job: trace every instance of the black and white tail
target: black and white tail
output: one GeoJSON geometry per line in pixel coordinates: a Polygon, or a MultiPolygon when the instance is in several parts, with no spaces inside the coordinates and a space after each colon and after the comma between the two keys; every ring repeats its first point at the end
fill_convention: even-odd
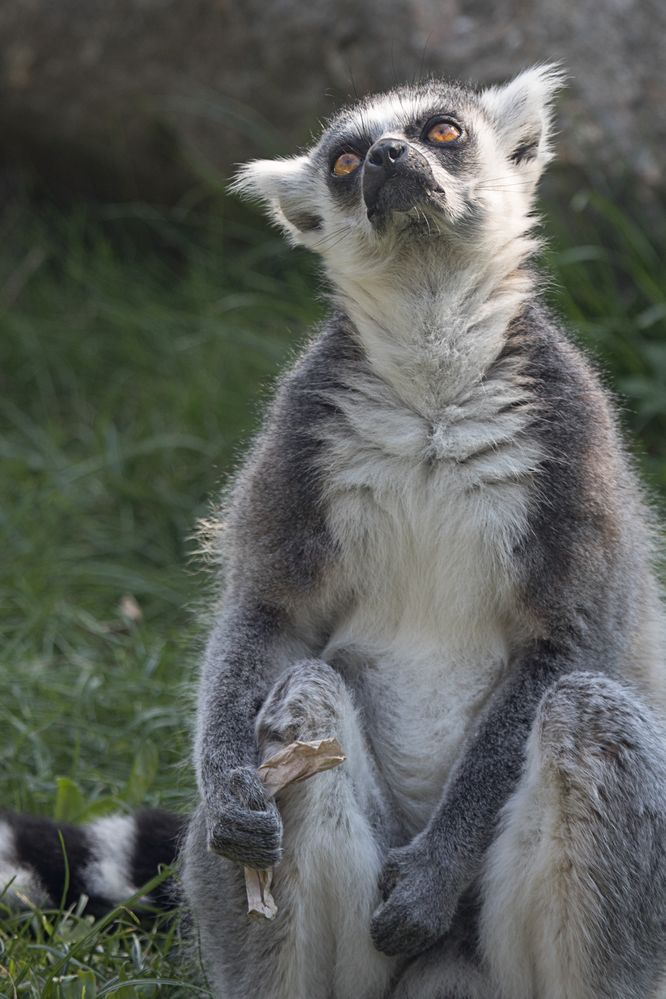
{"type": "MultiPolygon", "coordinates": [[[[88,900],[85,911],[98,917],[134,895],[166,865],[172,865],[176,859],[181,838],[187,826],[187,817],[158,809],[148,809],[129,816],[111,815],[80,826],[0,810],[0,904],[19,909],[29,904],[44,908],[75,905],[84,895],[88,900]]],[[[146,903],[162,908],[171,908],[177,900],[168,878],[141,900],[146,903]]]]}

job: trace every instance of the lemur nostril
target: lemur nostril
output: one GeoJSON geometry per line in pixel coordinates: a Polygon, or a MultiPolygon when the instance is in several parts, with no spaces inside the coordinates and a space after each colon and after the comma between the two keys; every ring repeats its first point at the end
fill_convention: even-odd
{"type": "Polygon", "coordinates": [[[378,140],[368,153],[368,165],[379,168],[393,167],[405,154],[407,150],[406,144],[391,138],[378,140]]]}

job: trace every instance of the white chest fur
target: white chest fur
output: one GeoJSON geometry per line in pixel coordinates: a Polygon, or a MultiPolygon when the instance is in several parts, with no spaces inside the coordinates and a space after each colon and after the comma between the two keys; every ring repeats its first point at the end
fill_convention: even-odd
{"type": "Polygon", "coordinates": [[[432,420],[397,402],[386,385],[372,379],[355,384],[342,404],[348,425],[329,430],[326,477],[330,526],[342,553],[343,571],[355,594],[351,609],[332,636],[324,656],[354,662],[363,673],[361,688],[371,741],[380,766],[411,832],[423,826],[435,805],[472,722],[499,681],[511,650],[512,547],[525,528],[528,485],[538,461],[537,447],[524,436],[526,414],[505,402],[516,399],[516,390],[502,381],[476,386],[432,420]]]}

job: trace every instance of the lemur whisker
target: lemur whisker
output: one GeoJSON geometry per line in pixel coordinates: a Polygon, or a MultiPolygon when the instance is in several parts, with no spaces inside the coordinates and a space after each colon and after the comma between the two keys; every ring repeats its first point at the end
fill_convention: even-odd
{"type": "Polygon", "coordinates": [[[330,249],[333,245],[337,245],[337,241],[351,233],[352,227],[350,224],[345,226],[341,226],[329,232],[324,236],[319,238],[313,245],[313,249],[320,251],[330,249]]]}

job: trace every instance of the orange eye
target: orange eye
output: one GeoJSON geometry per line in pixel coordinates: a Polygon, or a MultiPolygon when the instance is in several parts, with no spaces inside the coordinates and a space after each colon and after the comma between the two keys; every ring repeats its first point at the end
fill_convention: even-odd
{"type": "Polygon", "coordinates": [[[341,177],[350,175],[358,169],[361,164],[361,157],[352,152],[345,152],[338,157],[333,165],[332,172],[335,176],[341,177]]]}
{"type": "Polygon", "coordinates": [[[462,132],[460,128],[449,122],[439,122],[429,129],[426,136],[427,140],[434,144],[443,144],[450,143],[460,138],[462,132]]]}

